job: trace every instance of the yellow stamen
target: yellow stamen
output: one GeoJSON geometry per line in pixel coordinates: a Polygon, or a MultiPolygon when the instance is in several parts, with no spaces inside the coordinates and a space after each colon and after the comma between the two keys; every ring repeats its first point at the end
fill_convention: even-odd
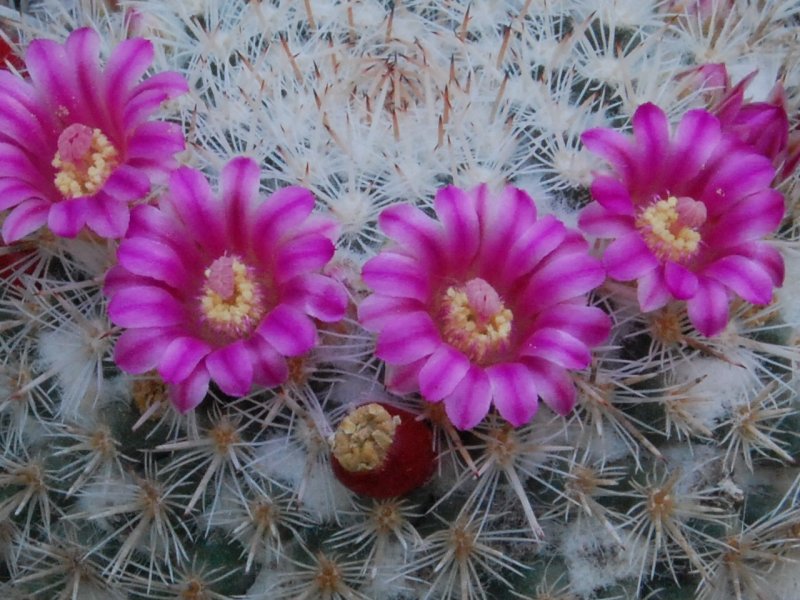
{"type": "Polygon", "coordinates": [[[265,306],[260,286],[242,261],[234,257],[223,256],[217,259],[204,273],[206,280],[200,300],[200,308],[205,320],[214,331],[233,337],[241,337],[250,333],[255,326],[259,323],[265,312],[265,306]]]}
{"type": "Polygon", "coordinates": [[[491,358],[491,356],[507,348],[512,330],[513,312],[505,306],[492,286],[481,278],[475,278],[463,286],[457,287],[452,286],[447,289],[443,297],[441,306],[442,332],[445,341],[468,356],[471,360],[479,364],[491,358]]]}
{"type": "MultiPolygon", "coordinates": [[[[85,147],[78,157],[73,154],[62,156],[62,150],[57,151],[51,164],[58,170],[55,177],[55,185],[66,198],[70,198],[93,195],[100,190],[118,163],[118,153],[109,140],[98,128],[91,130],[83,125],[77,125],[70,128],[80,127],[86,129],[81,134],[86,136],[85,147]]],[[[62,148],[63,144],[60,136],[58,147],[62,148]]],[[[69,127],[62,135],[68,133],[69,127]]]]}
{"type": "Polygon", "coordinates": [[[694,256],[698,249],[702,238],[698,229],[706,220],[705,205],[690,198],[678,198],[671,196],[664,200],[660,200],[650,205],[642,211],[636,221],[636,226],[642,232],[643,238],[648,247],[659,259],[683,262],[694,256]]]}

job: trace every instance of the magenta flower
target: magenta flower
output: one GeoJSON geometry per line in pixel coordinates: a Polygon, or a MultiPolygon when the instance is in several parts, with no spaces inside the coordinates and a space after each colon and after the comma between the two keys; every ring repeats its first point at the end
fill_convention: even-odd
{"type": "Polygon", "coordinates": [[[73,237],[86,225],[99,236],[112,238],[122,236],[128,227],[130,202],[145,197],[153,180],[177,166],[173,155],[184,148],[183,134],[177,125],[146,120],[164,101],[187,92],[185,79],[177,73],[163,72],[137,83],[153,60],[153,49],[149,40],[129,39],[118,45],[102,70],[99,62],[100,38],[95,31],[86,28],[73,31],[63,45],[51,40],[34,40],[26,51],[25,62],[29,81],[0,69],[0,210],[11,209],[2,226],[2,235],[7,244],[16,241],[46,224],[58,236],[73,237]]]}
{"type": "Polygon", "coordinates": [[[733,293],[756,305],[770,302],[773,288],[783,281],[783,262],[779,253],[761,239],[775,230],[784,216],[783,196],[769,187],[775,172],[768,159],[734,136],[722,133],[719,119],[704,110],[687,111],[672,135],[664,111],[651,103],[640,106],[633,117],[633,137],[608,129],[594,129],[583,133],[583,142],[590,150],[604,157],[614,170],[609,174],[596,174],[590,190],[595,200],[581,212],[579,222],[582,231],[603,238],[613,238],[602,257],[610,277],[622,281],[637,280],[640,309],[651,312],[673,299],[686,300],[690,320],[698,331],[709,337],[719,333],[727,324],[729,299],[733,293]]]}
{"type": "Polygon", "coordinates": [[[575,390],[567,370],[585,368],[591,360],[589,347],[605,341],[611,325],[606,314],[598,308],[586,306],[586,294],[605,279],[600,262],[589,256],[584,238],[550,215],[537,220],[536,208],[530,197],[521,190],[508,186],[496,197],[483,185],[469,192],[451,186],[438,191],[435,200],[436,221],[411,205],[397,205],[384,210],[379,219],[380,227],[395,243],[365,264],[362,279],[376,292],[361,303],[358,316],[365,327],[378,333],[376,354],[387,362],[387,384],[391,390],[403,394],[418,390],[429,403],[443,401],[448,416],[456,427],[467,430],[482,420],[493,404],[504,418],[517,427],[531,420],[538,409],[538,396],[559,414],[567,414],[575,404],[575,390]]]}
{"type": "Polygon", "coordinates": [[[200,404],[212,379],[226,395],[240,396],[249,392],[253,383],[270,387],[286,381],[288,374],[286,356],[301,356],[316,344],[317,331],[312,317],[329,323],[343,318],[348,299],[342,284],[318,272],[333,257],[335,226],[331,220],[311,215],[315,200],[309,191],[295,186],[279,190],[264,201],[258,198],[259,171],[255,161],[237,157],[223,168],[221,180],[222,200],[215,198],[204,175],[190,168],[180,168],[171,175],[169,190],[158,206],[140,205],[132,210],[130,227],[118,250],[118,265],[107,274],[105,290],[110,297],[108,313],[112,322],[127,329],[116,342],[115,361],[125,371],[136,374],[156,369],[169,385],[172,402],[182,412],[200,404]]]}

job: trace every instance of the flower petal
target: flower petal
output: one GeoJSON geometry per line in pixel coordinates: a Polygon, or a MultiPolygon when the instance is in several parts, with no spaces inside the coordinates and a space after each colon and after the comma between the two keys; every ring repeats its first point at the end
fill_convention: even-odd
{"type": "Polygon", "coordinates": [[[567,415],[573,408],[575,404],[575,387],[565,369],[546,360],[538,358],[526,358],[524,363],[534,375],[536,386],[540,397],[552,410],[561,415],[567,415]]]}
{"type": "Polygon", "coordinates": [[[659,265],[659,261],[653,254],[642,239],[637,231],[612,241],[606,249],[603,255],[603,262],[610,277],[620,281],[628,281],[636,279],[653,270],[659,265]]]}
{"type": "Polygon", "coordinates": [[[120,264],[132,273],[158,280],[178,290],[185,288],[188,282],[188,274],[181,258],[172,247],[161,242],[140,237],[124,239],[117,250],[117,259],[120,264]]]}
{"type": "Polygon", "coordinates": [[[463,379],[470,367],[470,363],[467,357],[457,350],[447,344],[441,344],[427,360],[419,372],[419,389],[424,398],[430,402],[438,402],[451,393],[459,382],[463,379]]]}
{"type": "Polygon", "coordinates": [[[364,281],[373,291],[387,296],[411,298],[423,302],[429,300],[430,292],[429,280],[418,261],[414,258],[389,251],[385,251],[366,262],[362,269],[362,277],[364,281]]]}
{"type": "Polygon", "coordinates": [[[536,207],[530,196],[521,189],[511,186],[506,186],[499,196],[489,193],[487,186],[483,185],[474,190],[476,206],[481,228],[481,246],[476,261],[477,272],[486,274],[492,273],[505,259],[512,244],[519,238],[521,233],[529,228],[536,220],[536,207]]]}
{"type": "Polygon", "coordinates": [[[423,264],[438,265],[444,254],[443,232],[440,224],[426,215],[419,209],[409,204],[398,204],[384,209],[379,216],[379,225],[386,235],[400,245],[404,251],[420,260],[423,264]]]}
{"type": "Polygon", "coordinates": [[[666,305],[673,298],[665,281],[663,269],[657,268],[639,277],[637,284],[637,296],[640,307],[643,312],[648,312],[656,310],[666,305]]]}
{"type": "Polygon", "coordinates": [[[283,383],[288,379],[289,373],[288,365],[284,356],[278,352],[275,348],[259,335],[254,335],[248,340],[253,368],[253,379],[254,383],[267,387],[271,387],[279,385],[283,383]]]}
{"type": "Polygon", "coordinates": [[[222,170],[220,186],[224,209],[224,221],[229,243],[233,244],[232,251],[245,252],[244,242],[249,239],[250,224],[253,205],[258,193],[260,174],[259,167],[255,161],[246,157],[237,157],[226,163],[222,170]]]}
{"type": "Polygon", "coordinates": [[[785,211],[783,195],[773,189],[765,189],[727,208],[709,232],[704,235],[704,243],[711,248],[719,249],[737,245],[763,237],[775,231],[782,221],[785,211]]]}
{"type": "Polygon", "coordinates": [[[452,185],[438,191],[434,201],[434,207],[443,227],[443,237],[446,256],[457,260],[461,264],[470,263],[478,250],[480,242],[480,228],[474,201],[471,195],[452,185]]]}
{"type": "Polygon", "coordinates": [[[169,193],[161,198],[161,207],[171,211],[185,224],[189,234],[207,250],[209,254],[213,256],[220,255],[226,248],[226,243],[222,229],[218,226],[222,221],[222,211],[219,203],[215,198],[206,178],[201,172],[190,168],[180,168],[171,175],[169,186],[169,193]]]}
{"type": "Polygon", "coordinates": [[[628,184],[636,175],[637,154],[630,138],[620,132],[606,128],[596,128],[585,131],[581,136],[582,143],[592,152],[603,157],[621,177],[624,184],[628,184]]]}
{"type": "Polygon", "coordinates": [[[551,328],[542,328],[533,332],[521,346],[519,351],[521,356],[529,356],[542,358],[566,368],[575,369],[584,369],[591,361],[591,355],[585,343],[562,330],[551,328]]]}
{"type": "Polygon", "coordinates": [[[519,427],[531,421],[538,410],[538,393],[534,375],[526,366],[520,363],[505,363],[489,367],[486,371],[490,381],[492,391],[493,403],[502,417],[514,426],[519,427]]]}
{"type": "Polygon", "coordinates": [[[145,197],[150,190],[150,183],[148,178],[141,170],[127,165],[123,164],[116,167],[101,189],[118,201],[129,202],[140,199],[145,197]]]}
{"type": "Polygon", "coordinates": [[[638,107],[633,116],[632,120],[635,142],[639,153],[637,178],[634,187],[634,195],[637,189],[649,189],[661,187],[670,147],[669,133],[669,126],[666,115],[659,107],[652,103],[647,103],[638,107]]]}
{"type": "Polygon", "coordinates": [[[121,327],[133,327],[137,328],[175,325],[183,322],[185,318],[183,305],[165,289],[153,286],[134,285],[121,288],[115,293],[108,305],[108,315],[112,322],[121,327]]]}
{"type": "Polygon", "coordinates": [[[158,366],[158,372],[166,383],[179,383],[189,377],[201,361],[208,356],[213,348],[207,343],[192,336],[180,336],[174,338],[165,348],[158,366]]]}
{"type": "Polygon", "coordinates": [[[385,378],[384,382],[388,390],[394,394],[405,395],[419,391],[419,372],[427,360],[427,356],[416,361],[403,365],[385,364],[385,378]]]}
{"type": "Polygon", "coordinates": [[[729,255],[716,260],[710,265],[703,269],[702,274],[715,280],[729,288],[742,298],[753,304],[768,304],[772,298],[773,284],[771,276],[757,263],[743,256],[729,255]]]}
{"type": "Polygon", "coordinates": [[[719,121],[714,115],[704,110],[691,110],[684,115],[677,127],[672,142],[671,168],[673,173],[683,180],[688,180],[694,177],[703,167],[717,148],[721,137],[721,129],[719,121]]]}
{"type": "Polygon", "coordinates": [[[729,302],[728,295],[723,285],[710,278],[701,278],[697,292],[692,298],[687,301],[687,310],[690,321],[697,330],[706,337],[711,337],[721,332],[728,323],[728,308],[729,302]]]}
{"type": "Polygon", "coordinates": [[[280,285],[297,276],[321,269],[330,261],[335,251],[334,244],[327,238],[315,233],[298,237],[280,245],[274,257],[275,280],[280,285]]]}
{"type": "Polygon", "coordinates": [[[579,228],[584,232],[600,238],[611,238],[624,236],[634,231],[634,220],[632,216],[614,214],[596,202],[592,202],[581,210],[579,214],[578,221],[579,228]]]}
{"type": "Polygon", "coordinates": [[[130,329],[123,332],[117,340],[114,351],[114,361],[122,370],[132,374],[140,374],[154,369],[158,364],[167,346],[174,337],[174,330],[158,327],[144,328],[130,329]]]}
{"type": "Polygon", "coordinates": [[[101,191],[96,195],[86,198],[86,225],[99,236],[105,238],[120,238],[126,233],[129,223],[130,214],[128,204],[112,198],[101,191]]]}
{"type": "Polygon", "coordinates": [[[6,244],[12,243],[24,237],[39,228],[47,222],[51,207],[50,203],[41,199],[35,198],[24,201],[15,207],[6,217],[2,225],[2,232],[3,238],[6,244]]]}
{"type": "Polygon", "coordinates": [[[400,364],[405,364],[415,361],[432,353],[442,344],[439,333],[427,312],[420,311],[399,316],[396,320],[386,325],[379,334],[376,349],[376,355],[387,363],[400,364]]]}
{"type": "Polygon", "coordinates": [[[244,396],[249,392],[253,382],[254,371],[250,355],[243,341],[240,340],[211,352],[206,358],[206,366],[211,378],[226,395],[237,397],[244,396]]]}
{"type": "Polygon", "coordinates": [[[467,430],[476,426],[487,414],[491,405],[492,391],[488,376],[482,368],[473,365],[450,395],[444,399],[445,410],[448,417],[456,428],[462,430],[467,430]]]}
{"type": "Polygon", "coordinates": [[[680,300],[685,300],[692,297],[696,293],[698,286],[698,279],[696,275],[681,265],[668,260],[664,267],[664,280],[667,287],[673,296],[680,300]]]}
{"type": "Polygon", "coordinates": [[[609,215],[616,217],[634,217],[634,208],[630,193],[627,187],[617,179],[607,175],[598,174],[594,176],[590,189],[592,196],[599,206],[605,209],[609,215]]]}
{"type": "Polygon", "coordinates": [[[509,283],[531,271],[538,263],[559,246],[564,240],[566,236],[566,229],[563,223],[549,214],[533,224],[512,246],[504,262],[496,268],[500,273],[498,280],[509,283]]]}
{"type": "Polygon", "coordinates": [[[586,251],[570,252],[563,252],[559,250],[553,257],[548,259],[545,264],[534,272],[520,298],[519,302],[523,305],[541,309],[584,294],[590,291],[602,283],[605,278],[605,270],[597,259],[590,257],[586,251]]]}
{"type": "Polygon", "coordinates": [[[581,340],[589,346],[594,346],[605,342],[608,338],[611,327],[611,321],[609,317],[604,311],[597,307],[572,304],[560,304],[547,309],[538,316],[534,324],[534,328],[553,328],[561,330],[581,340]]]}
{"type": "Polygon", "coordinates": [[[343,285],[330,277],[315,273],[311,273],[293,278],[283,290],[283,302],[299,309],[313,317],[325,322],[335,322],[343,318],[347,309],[349,300],[347,292],[343,285]]]}
{"type": "Polygon", "coordinates": [[[59,236],[71,238],[76,236],[84,226],[86,222],[88,203],[87,197],[78,197],[57,202],[52,204],[47,220],[48,226],[52,232],[59,236]]]}
{"type": "Polygon", "coordinates": [[[295,308],[285,304],[280,304],[267,315],[256,331],[279,352],[286,356],[298,356],[310,350],[316,344],[316,327],[309,317],[295,308]]]}
{"type": "Polygon", "coordinates": [[[185,413],[193,409],[201,403],[208,392],[210,376],[207,370],[203,364],[199,364],[193,372],[179,384],[174,384],[169,386],[169,393],[171,401],[179,412],[185,413]]]}

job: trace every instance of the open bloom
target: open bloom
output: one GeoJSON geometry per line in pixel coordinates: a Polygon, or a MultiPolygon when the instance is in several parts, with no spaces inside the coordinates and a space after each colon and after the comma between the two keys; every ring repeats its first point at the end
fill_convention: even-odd
{"type": "Polygon", "coordinates": [[[756,305],[770,302],[773,288],[783,282],[783,260],[777,251],[761,239],[776,229],[784,214],[783,196],[769,187],[775,173],[769,159],[733,135],[722,133],[720,121],[705,109],[688,111],[672,134],[664,112],[651,103],[640,106],[633,117],[633,137],[603,128],[586,131],[581,139],[589,149],[605,158],[614,170],[609,174],[596,174],[590,190],[595,201],[583,209],[578,223],[585,232],[603,238],[613,238],[602,256],[610,277],[621,281],[638,280],[638,301],[643,311],[657,310],[673,299],[686,300],[690,320],[698,331],[709,337],[720,332],[727,324],[730,295],[735,294],[756,305]]]}
{"type": "Polygon", "coordinates": [[[517,427],[529,421],[537,411],[539,397],[558,413],[565,414],[574,406],[575,391],[567,370],[585,368],[591,360],[589,347],[605,340],[610,326],[608,316],[598,308],[586,306],[586,294],[605,279],[601,263],[589,256],[586,241],[551,215],[538,219],[533,201],[521,190],[508,186],[498,195],[491,194],[485,185],[468,192],[452,186],[439,190],[434,203],[437,221],[411,205],[397,205],[384,210],[379,219],[380,227],[395,243],[365,264],[362,278],[376,292],[361,303],[358,316],[365,327],[378,333],[376,354],[387,362],[387,384],[394,392],[405,393],[418,390],[429,403],[443,401],[448,416],[455,426],[465,430],[478,424],[493,404],[503,417],[517,427]]]}
{"type": "Polygon", "coordinates": [[[186,92],[188,88],[183,76],[173,72],[164,72],[138,82],[154,58],[152,44],[145,39],[129,39],[118,45],[102,69],[99,58],[101,39],[95,31],[84,28],[73,31],[63,45],[51,40],[40,39],[32,41],[24,58],[29,81],[0,69],[0,210],[12,209],[3,222],[2,234],[7,244],[15,241],[46,224],[58,236],[73,237],[86,225],[101,237],[121,237],[128,226],[130,202],[143,197],[149,192],[152,179],[176,167],[173,155],[184,148],[183,134],[176,124],[146,120],[166,100],[186,92]]]}
{"type": "Polygon", "coordinates": [[[329,323],[343,318],[348,297],[341,283],[319,273],[334,254],[335,225],[331,220],[311,214],[315,201],[310,191],[295,187],[281,189],[262,202],[258,197],[259,171],[255,161],[237,157],[223,168],[221,180],[221,199],[215,198],[205,177],[197,170],[181,167],[170,177],[169,192],[161,199],[159,207],[141,204],[132,211],[130,228],[118,251],[119,264],[107,274],[105,291],[110,297],[108,315],[115,324],[128,329],[118,339],[114,354],[118,366],[131,373],[143,373],[155,368],[169,385],[172,401],[180,411],[190,410],[203,400],[212,378],[224,393],[237,397],[249,392],[253,383],[271,387],[285,381],[288,375],[286,357],[304,354],[316,344],[317,331],[312,317],[329,323]]]}

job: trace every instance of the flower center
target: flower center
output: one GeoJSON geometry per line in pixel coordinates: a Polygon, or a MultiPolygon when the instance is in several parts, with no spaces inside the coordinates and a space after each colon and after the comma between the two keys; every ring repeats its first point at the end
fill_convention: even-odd
{"type": "Polygon", "coordinates": [[[660,200],[646,207],[637,218],[636,225],[649,249],[661,260],[670,260],[676,262],[685,262],[697,252],[702,238],[698,230],[704,223],[707,216],[705,204],[691,198],[671,196],[664,200],[660,200]]]}
{"type": "Polygon", "coordinates": [[[508,346],[512,328],[513,314],[511,310],[506,308],[496,290],[487,282],[480,278],[474,278],[462,286],[452,286],[447,289],[442,299],[440,312],[443,336],[445,341],[468,356],[473,362],[481,364],[494,353],[505,350],[508,346]]]}
{"type": "Polygon", "coordinates": [[[216,259],[204,272],[205,280],[200,298],[200,306],[203,319],[214,332],[235,338],[241,338],[250,333],[260,322],[266,311],[263,292],[251,269],[246,266],[239,258],[225,255],[216,259]]]}
{"type": "Polygon", "coordinates": [[[55,185],[65,197],[70,198],[95,194],[104,184],[118,163],[118,153],[105,135],[97,128],[93,129],[81,124],[76,123],[63,130],[58,139],[58,149],[51,164],[58,170],[55,177],[55,185]]]}
{"type": "Polygon", "coordinates": [[[333,442],[333,454],[345,470],[353,472],[375,471],[383,464],[394,440],[396,430],[401,421],[399,416],[393,416],[384,408],[375,402],[359,407],[343,419],[336,431],[333,442]]]}

